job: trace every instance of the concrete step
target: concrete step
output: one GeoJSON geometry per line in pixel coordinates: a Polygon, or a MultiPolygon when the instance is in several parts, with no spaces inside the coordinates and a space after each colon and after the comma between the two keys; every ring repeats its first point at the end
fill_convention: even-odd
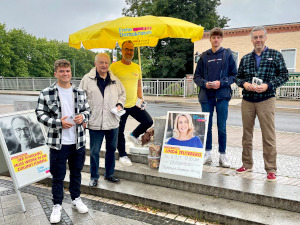
{"type": "MultiPolygon", "coordinates": [[[[178,214],[227,224],[239,225],[246,224],[270,224],[274,225],[281,224],[299,224],[300,218],[300,213],[292,212],[286,210],[278,209],[237,201],[206,195],[202,193],[196,193],[144,183],[136,182],[129,180],[122,179],[120,184],[114,184],[104,180],[102,175],[100,178],[97,188],[92,188],[88,187],[91,174],[83,172],[82,175],[82,184],[81,189],[82,193],[91,194],[97,196],[134,203],[146,205],[168,211],[178,214]]],[[[69,185],[69,179],[67,174],[64,184],[67,189],[69,185]]],[[[51,179],[47,179],[48,183],[51,184],[51,179]]]]}
{"type": "MultiPolygon", "coordinates": [[[[276,182],[270,182],[258,180],[252,180],[240,177],[238,175],[234,176],[203,172],[202,179],[159,173],[158,170],[150,169],[149,166],[143,163],[135,163],[134,161],[131,167],[122,166],[116,159],[115,176],[123,180],[174,189],[191,193],[207,195],[241,202],[255,204],[263,206],[286,210],[300,213],[300,202],[299,187],[290,185],[277,184],[276,182]]],[[[89,156],[87,156],[83,171],[89,174],[90,170],[90,163],[89,156]]],[[[100,175],[104,175],[105,168],[104,167],[105,163],[104,158],[100,158],[100,166],[99,171],[100,175]]],[[[132,154],[128,156],[132,159],[138,159],[143,162],[146,156],[132,154]]]]}

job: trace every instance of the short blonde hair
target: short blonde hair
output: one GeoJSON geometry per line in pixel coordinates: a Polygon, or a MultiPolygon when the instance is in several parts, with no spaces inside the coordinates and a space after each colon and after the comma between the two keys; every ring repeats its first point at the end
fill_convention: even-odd
{"type": "Polygon", "coordinates": [[[192,120],[192,116],[191,118],[190,114],[181,113],[177,115],[175,119],[173,133],[173,137],[176,139],[178,139],[180,135],[180,133],[178,129],[178,121],[179,117],[184,116],[187,118],[189,126],[188,130],[187,134],[188,132],[188,137],[191,138],[194,136],[194,126],[192,120]]]}
{"type": "Polygon", "coordinates": [[[95,64],[97,62],[100,56],[102,56],[108,59],[110,64],[110,56],[106,53],[98,53],[95,57],[95,64]]]}

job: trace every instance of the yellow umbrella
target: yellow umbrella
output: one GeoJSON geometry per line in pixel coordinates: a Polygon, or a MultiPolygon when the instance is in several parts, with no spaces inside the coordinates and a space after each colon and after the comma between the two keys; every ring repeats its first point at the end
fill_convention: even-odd
{"type": "Polygon", "coordinates": [[[122,17],[115,20],[99,23],[88,27],[69,35],[69,46],[79,49],[83,45],[86,49],[101,48],[115,49],[117,41],[120,47],[125,40],[132,40],[138,48],[139,63],[141,67],[140,56],[140,46],[148,46],[153,47],[157,45],[159,39],[170,37],[171,38],[184,38],[189,39],[193,42],[202,39],[204,28],[198,25],[180,19],[169,17],[141,16],[143,17],[122,17]]]}
{"type": "Polygon", "coordinates": [[[69,46],[79,49],[83,45],[86,49],[99,48],[107,48],[114,49],[117,41],[121,45],[126,40],[133,40],[136,46],[148,46],[153,47],[157,45],[159,39],[170,37],[171,38],[184,38],[189,39],[193,42],[202,39],[204,28],[195,24],[180,19],[168,17],[143,16],[141,17],[122,17],[115,20],[99,23],[88,27],[74,33],[69,36],[69,46]]]}

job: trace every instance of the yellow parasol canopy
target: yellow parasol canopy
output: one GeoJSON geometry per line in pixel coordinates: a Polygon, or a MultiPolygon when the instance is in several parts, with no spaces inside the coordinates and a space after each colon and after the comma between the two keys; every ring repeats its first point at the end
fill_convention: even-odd
{"type": "Polygon", "coordinates": [[[69,35],[69,46],[79,49],[83,45],[85,49],[104,48],[114,49],[117,42],[121,45],[126,40],[132,40],[136,46],[148,46],[153,47],[157,45],[159,39],[170,37],[171,38],[184,38],[189,39],[193,42],[202,39],[204,28],[198,25],[180,19],[169,17],[141,16],[143,17],[122,17],[115,20],[99,23],[88,27],[69,35]]]}

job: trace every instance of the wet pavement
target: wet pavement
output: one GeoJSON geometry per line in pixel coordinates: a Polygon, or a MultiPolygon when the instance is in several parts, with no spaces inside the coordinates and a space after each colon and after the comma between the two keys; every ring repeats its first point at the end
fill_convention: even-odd
{"type": "MultiPolygon", "coordinates": [[[[89,214],[80,214],[71,208],[70,201],[70,196],[67,194],[63,204],[63,219],[60,224],[123,224],[207,224],[185,217],[165,212],[153,212],[153,210],[145,207],[89,195],[82,195],[83,200],[89,207],[89,214]]],[[[11,179],[3,176],[0,179],[0,224],[49,224],[49,219],[52,208],[51,193],[50,188],[44,186],[39,184],[33,184],[21,189],[27,212],[23,213],[18,199],[15,193],[11,179]]],[[[213,173],[231,176],[239,176],[250,179],[266,180],[266,174],[263,161],[262,148],[261,133],[260,129],[254,129],[254,145],[253,156],[254,162],[253,173],[248,173],[241,175],[236,175],[235,169],[242,165],[241,161],[242,149],[241,143],[242,133],[242,127],[235,127],[231,126],[227,127],[227,153],[232,168],[226,169],[218,167],[217,127],[213,125],[213,163],[209,166],[204,166],[203,171],[209,173],[213,173]]],[[[284,132],[276,131],[277,139],[277,149],[278,155],[277,159],[278,173],[277,183],[300,186],[300,133],[284,132]]],[[[174,103],[182,105],[191,104],[199,104],[197,98],[167,97],[146,96],[145,99],[150,102],[163,102],[174,103]]],[[[278,100],[276,106],[276,110],[287,111],[298,114],[300,120],[300,101],[284,101],[278,100]]],[[[14,105],[0,105],[0,114],[13,112],[14,105]]],[[[138,123],[130,117],[126,127],[126,132],[130,132],[138,123]]],[[[233,99],[230,103],[230,107],[240,107],[241,99],[233,99]]],[[[38,94],[39,92],[30,94],[38,94]]]]}

